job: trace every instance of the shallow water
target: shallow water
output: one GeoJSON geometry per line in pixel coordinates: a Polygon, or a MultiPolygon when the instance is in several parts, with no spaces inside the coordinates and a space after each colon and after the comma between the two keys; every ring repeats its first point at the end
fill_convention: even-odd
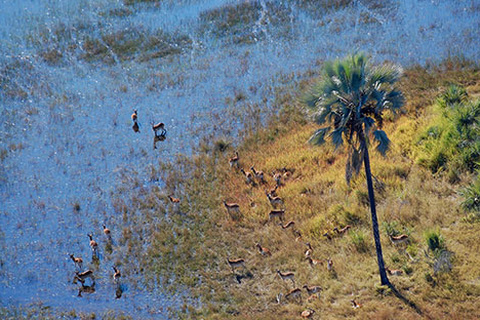
{"type": "Polygon", "coordinates": [[[212,113],[225,111],[229,105],[226,99],[242,93],[246,102],[260,103],[263,108],[273,108],[272,88],[280,84],[282,76],[317,68],[316,62],[343,56],[355,50],[366,51],[376,61],[390,60],[405,66],[439,60],[457,54],[479,62],[480,1],[390,1],[384,6],[372,6],[373,1],[354,1],[353,5],[336,11],[330,10],[306,11],[294,0],[275,4],[260,0],[244,26],[235,26],[235,32],[228,29],[222,34],[209,22],[201,19],[206,12],[228,5],[245,3],[225,0],[172,2],[158,5],[145,4],[125,7],[122,1],[0,0],[0,105],[0,135],[2,167],[0,173],[0,305],[24,305],[40,301],[47,305],[88,312],[103,312],[110,309],[121,310],[133,316],[168,317],[166,308],[181,305],[183,293],[167,295],[156,284],[145,290],[141,273],[127,272],[122,280],[126,290],[120,299],[115,299],[112,265],[119,263],[127,266],[126,251],[116,244],[112,253],[106,252],[102,224],[112,228],[115,244],[121,241],[122,215],[113,206],[113,197],[126,183],[125,177],[134,177],[141,187],[157,184],[147,172],[160,159],[171,159],[180,153],[188,154],[200,137],[190,135],[197,128],[206,133],[212,128],[212,113]],[[93,39],[124,30],[137,30],[138,34],[150,35],[160,29],[167,33],[183,35],[189,42],[176,53],[160,58],[142,60],[140,50],[125,59],[113,53],[110,63],[97,60],[90,62],[82,58],[82,47],[89,35],[93,39]],[[79,286],[72,283],[75,267],[67,254],[74,253],[89,261],[90,251],[87,233],[92,233],[101,246],[96,293],[77,297],[79,286]],[[159,142],[157,151],[152,148],[151,121],[164,121],[168,131],[167,141],[159,142]],[[41,53],[56,47],[63,54],[60,60],[52,64],[41,57],[41,53]],[[139,111],[140,133],[132,132],[130,116],[134,108],[139,111]],[[116,9],[129,9],[131,14],[110,14],[116,9]]]}

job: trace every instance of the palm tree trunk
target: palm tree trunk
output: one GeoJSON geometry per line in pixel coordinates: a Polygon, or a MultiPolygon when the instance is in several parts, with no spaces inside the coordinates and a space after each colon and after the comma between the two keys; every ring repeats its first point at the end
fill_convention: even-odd
{"type": "Polygon", "coordinates": [[[374,195],[374,191],[371,172],[368,148],[366,144],[365,138],[361,134],[361,143],[364,153],[364,162],[367,184],[370,205],[372,221],[372,227],[376,250],[378,266],[382,285],[390,285],[389,279],[388,279],[383,258],[379,230],[378,221],[376,211],[376,207],[374,195]]]}

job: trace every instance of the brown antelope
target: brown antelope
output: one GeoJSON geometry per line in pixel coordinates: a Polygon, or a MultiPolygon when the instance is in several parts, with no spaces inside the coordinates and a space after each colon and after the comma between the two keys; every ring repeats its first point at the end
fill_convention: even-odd
{"type": "Polygon", "coordinates": [[[231,158],[229,160],[230,167],[234,167],[234,165],[237,169],[239,166],[239,156],[237,151],[235,151],[235,156],[234,156],[231,158]]]}
{"type": "Polygon", "coordinates": [[[283,228],[281,229],[286,229],[294,225],[296,223],[293,221],[289,221],[289,222],[284,225],[285,224],[279,223],[279,225],[283,228]]]}
{"type": "Polygon", "coordinates": [[[346,233],[351,227],[351,225],[348,225],[343,228],[339,229],[337,228],[339,227],[336,227],[332,230],[334,231],[338,234],[342,235],[346,233]]]}
{"type": "Polygon", "coordinates": [[[283,199],[282,199],[279,197],[272,197],[266,190],[265,193],[273,208],[278,208],[276,207],[281,206],[283,207],[284,205],[283,199]]]}
{"type": "Polygon", "coordinates": [[[309,261],[309,264],[313,267],[318,265],[322,265],[323,263],[323,261],[316,259],[311,258],[313,257],[308,256],[308,257],[304,258],[309,261]]]}
{"type": "Polygon", "coordinates": [[[165,124],[162,122],[156,124],[152,121],[151,123],[152,127],[153,132],[154,130],[155,136],[165,136],[167,132],[165,128],[165,124]],[[160,134],[157,132],[160,131],[160,134]]]}
{"type": "Polygon", "coordinates": [[[288,279],[292,281],[293,285],[294,286],[295,286],[294,273],[292,272],[281,272],[281,271],[277,269],[276,271],[277,273],[283,281],[287,280],[288,279]]]}
{"type": "Polygon", "coordinates": [[[301,299],[301,289],[297,288],[295,288],[291,290],[286,294],[285,293],[285,297],[287,300],[294,299],[301,299]]]}
{"type": "Polygon", "coordinates": [[[305,286],[304,284],[303,289],[304,287],[309,295],[318,294],[323,290],[320,286],[314,286],[310,287],[306,285],[305,286]]]}
{"type": "Polygon", "coordinates": [[[227,258],[227,261],[230,266],[232,270],[233,273],[235,268],[242,266],[245,270],[245,260],[241,258],[237,259],[233,259],[227,258]]]}
{"type": "Polygon", "coordinates": [[[95,253],[97,252],[98,245],[96,241],[92,239],[94,238],[93,237],[92,234],[87,234],[90,240],[90,244],[89,242],[91,248],[94,254],[95,253]]]}
{"type": "Polygon", "coordinates": [[[75,273],[74,282],[75,284],[77,280],[83,284],[84,284],[86,279],[89,278],[91,279],[94,284],[95,280],[93,272],[94,271],[88,270],[87,270],[83,272],[77,272],[75,273]]]}
{"type": "Polygon", "coordinates": [[[238,204],[236,203],[228,203],[224,200],[223,202],[225,207],[226,207],[228,213],[233,220],[235,218],[235,214],[239,214],[240,212],[240,208],[238,204]]]}
{"type": "Polygon", "coordinates": [[[114,266],[113,265],[114,274],[113,276],[114,282],[118,282],[121,276],[120,270],[114,266]]]}
{"type": "Polygon", "coordinates": [[[103,226],[103,231],[106,236],[108,239],[109,240],[113,239],[111,237],[111,230],[104,225],[103,226]]]}
{"type": "Polygon", "coordinates": [[[173,195],[169,195],[168,197],[171,202],[172,203],[176,204],[180,203],[180,199],[178,198],[173,197],[173,195]]]}
{"type": "Polygon", "coordinates": [[[399,243],[404,243],[408,242],[409,238],[409,236],[405,234],[404,234],[397,236],[389,235],[390,239],[394,245],[401,244],[399,243]]]}
{"type": "Polygon", "coordinates": [[[81,270],[83,266],[83,259],[79,257],[74,257],[74,254],[70,254],[70,257],[74,263],[76,267],[78,267],[79,270],[81,270]]]}
{"type": "Polygon", "coordinates": [[[271,210],[269,214],[269,218],[268,221],[270,221],[276,217],[279,217],[280,220],[283,221],[285,213],[285,210],[281,209],[273,209],[275,210],[271,210]]]}
{"type": "Polygon", "coordinates": [[[403,274],[403,271],[398,269],[392,269],[394,270],[387,268],[386,269],[387,271],[390,275],[395,276],[399,276],[403,274]]]}
{"type": "Polygon", "coordinates": [[[262,256],[270,256],[272,255],[270,250],[267,248],[261,246],[260,243],[256,243],[256,247],[257,247],[259,251],[262,256]]]}
{"type": "Polygon", "coordinates": [[[90,293],[90,294],[95,292],[95,283],[93,283],[89,286],[86,286],[82,283],[77,296],[80,297],[82,297],[82,293],[90,293]]]}
{"type": "Polygon", "coordinates": [[[356,301],[356,300],[351,300],[352,306],[354,309],[357,309],[363,306],[360,304],[356,301]]]}
{"type": "Polygon", "coordinates": [[[132,128],[135,133],[139,133],[140,132],[138,123],[135,121],[132,127],[132,128]]]}
{"type": "Polygon", "coordinates": [[[247,172],[242,168],[241,167],[241,171],[245,176],[245,178],[246,184],[250,184],[254,185],[255,181],[254,183],[253,174],[251,172],[247,172]]]}
{"type": "Polygon", "coordinates": [[[251,166],[250,170],[252,171],[254,175],[258,182],[258,183],[263,184],[265,183],[264,176],[264,175],[263,171],[256,171],[254,167],[255,166],[251,166]]]}
{"type": "Polygon", "coordinates": [[[137,122],[138,114],[137,115],[137,110],[135,109],[131,116],[132,121],[135,123],[137,122]]]}
{"type": "Polygon", "coordinates": [[[294,229],[293,232],[296,238],[295,239],[296,242],[298,242],[302,240],[302,236],[299,230],[294,229]]]}
{"type": "Polygon", "coordinates": [[[309,318],[313,317],[313,315],[315,312],[315,310],[309,308],[305,310],[301,313],[301,317],[305,319],[309,319],[309,318]]]}
{"type": "Polygon", "coordinates": [[[327,260],[327,269],[329,272],[333,270],[333,262],[331,258],[329,257],[327,260]]]}

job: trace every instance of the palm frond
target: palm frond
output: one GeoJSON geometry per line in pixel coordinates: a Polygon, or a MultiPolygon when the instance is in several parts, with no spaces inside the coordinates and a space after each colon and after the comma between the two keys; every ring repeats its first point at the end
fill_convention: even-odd
{"type": "Polygon", "coordinates": [[[323,128],[316,130],[314,134],[309,138],[308,143],[315,145],[322,145],[324,142],[325,144],[325,138],[326,134],[330,131],[330,128],[328,127],[324,127],[326,128],[323,128]]]}
{"type": "Polygon", "coordinates": [[[345,129],[345,127],[341,126],[331,132],[330,135],[332,142],[336,148],[340,147],[343,143],[343,133],[345,129]]]}
{"type": "Polygon", "coordinates": [[[375,140],[379,141],[378,142],[378,146],[377,144],[376,150],[383,155],[385,155],[389,148],[390,142],[386,134],[383,130],[375,130],[373,133],[375,140]]]}

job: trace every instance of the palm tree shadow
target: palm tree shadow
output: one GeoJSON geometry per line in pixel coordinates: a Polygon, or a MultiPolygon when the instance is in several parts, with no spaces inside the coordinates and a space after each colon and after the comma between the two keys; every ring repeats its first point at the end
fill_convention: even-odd
{"type": "Polygon", "coordinates": [[[425,317],[428,319],[433,319],[428,315],[424,314],[422,310],[412,301],[405,296],[391,283],[387,285],[393,294],[403,302],[415,311],[415,312],[421,316],[425,317]]]}

